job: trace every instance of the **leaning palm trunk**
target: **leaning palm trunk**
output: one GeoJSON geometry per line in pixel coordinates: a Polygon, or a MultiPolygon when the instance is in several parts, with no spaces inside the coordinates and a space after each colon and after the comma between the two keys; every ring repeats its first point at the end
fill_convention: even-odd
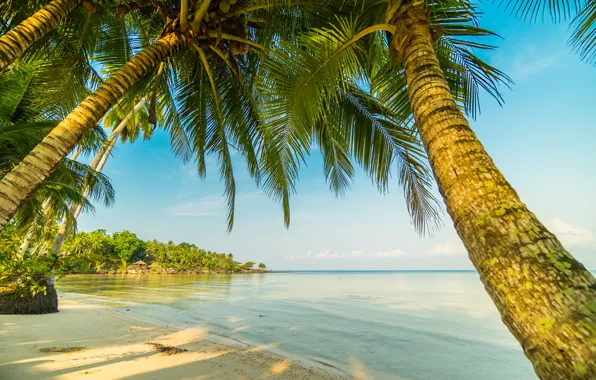
{"type": "MultiPolygon", "coordinates": [[[[25,253],[29,250],[31,243],[36,237],[36,229],[38,224],[36,220],[30,224],[29,229],[27,233],[24,238],[23,243],[20,247],[20,256],[24,256],[25,253]]],[[[47,216],[50,212],[50,200],[49,198],[43,201],[45,202],[42,205],[42,211],[44,216],[47,216]]],[[[73,154],[70,160],[76,160],[82,151],[82,147],[80,145],[73,154]]],[[[52,222],[53,224],[54,220],[50,221],[46,220],[46,223],[52,222]]]]}
{"type": "MultiPolygon", "coordinates": [[[[107,159],[110,155],[112,150],[115,145],[120,134],[138,111],[144,106],[146,99],[143,99],[137,103],[133,109],[119,124],[112,132],[104,144],[104,145],[97,153],[90,165],[91,169],[101,173],[107,159]]],[[[52,252],[59,253],[68,233],[68,223],[67,218],[64,218],[52,245],[52,252]]],[[[82,211],[83,205],[79,204],[72,204],[69,211],[72,214],[73,220],[76,220],[82,211]]],[[[91,189],[88,185],[82,192],[83,198],[85,198],[90,194],[91,189]]]]}
{"type": "Polygon", "coordinates": [[[134,84],[155,65],[171,55],[185,43],[185,37],[177,33],[171,33],[161,38],[138,54],[108,79],[95,91],[91,94],[56,127],[52,130],[40,144],[31,151],[27,157],[0,181],[0,230],[4,227],[14,214],[18,206],[32,194],[35,190],[53,171],[56,167],[82,138],[85,132],[98,122],[103,116],[123,95],[134,84]]]}
{"type": "Polygon", "coordinates": [[[0,37],[0,71],[13,62],[35,42],[52,30],[65,19],[68,14],[80,4],[83,0],[53,0],[47,5],[22,22],[4,35],[0,37]]]}
{"type": "Polygon", "coordinates": [[[470,127],[451,94],[433,47],[428,15],[424,8],[415,6],[394,20],[397,30],[394,45],[404,65],[409,94],[417,126],[441,193],[454,224],[485,287],[500,312],[503,321],[521,344],[527,357],[531,360],[538,375],[545,379],[596,378],[596,282],[593,276],[567,252],[559,241],[520,200],[517,194],[498,169],[470,127]]]}

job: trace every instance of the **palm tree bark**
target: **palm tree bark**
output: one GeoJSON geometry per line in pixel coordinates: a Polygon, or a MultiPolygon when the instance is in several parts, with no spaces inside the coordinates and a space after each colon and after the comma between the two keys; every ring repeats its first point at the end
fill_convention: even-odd
{"type": "Polygon", "coordinates": [[[470,127],[451,94],[433,47],[428,13],[422,6],[415,6],[392,20],[397,29],[393,44],[404,67],[415,119],[440,191],[454,224],[485,287],[498,309],[504,323],[520,343],[539,377],[545,379],[596,378],[596,282],[593,276],[567,252],[560,242],[528,209],[498,169],[470,127]]]}
{"type": "Polygon", "coordinates": [[[135,56],[91,94],[56,127],[52,130],[40,144],[30,152],[27,157],[0,181],[0,230],[8,223],[18,206],[32,194],[35,190],[53,171],[81,139],[86,131],[98,122],[103,116],[123,95],[134,84],[153,67],[171,55],[180,47],[186,43],[185,37],[178,33],[171,33],[161,38],[135,56]]]}
{"type": "MultiPolygon", "coordinates": [[[[139,112],[141,108],[145,105],[146,99],[144,98],[136,104],[131,112],[123,119],[106,140],[103,147],[99,150],[89,166],[94,171],[101,172],[105,163],[117,141],[118,137],[133,117],[135,113],[139,112]]],[[[66,238],[68,233],[68,222],[65,217],[52,244],[52,252],[59,253],[66,238]]],[[[74,220],[76,220],[82,211],[83,205],[79,204],[72,204],[69,211],[72,215],[74,220]]],[[[91,188],[87,186],[82,192],[83,197],[85,198],[89,195],[91,188]]]]}
{"type": "Polygon", "coordinates": [[[53,0],[48,4],[5,34],[0,37],[0,70],[4,69],[14,61],[35,42],[44,36],[53,29],[66,18],[68,14],[80,4],[83,0],[53,0]]]}

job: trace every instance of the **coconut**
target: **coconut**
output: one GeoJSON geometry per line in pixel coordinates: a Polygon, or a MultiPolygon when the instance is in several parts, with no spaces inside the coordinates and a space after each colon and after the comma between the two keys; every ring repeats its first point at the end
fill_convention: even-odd
{"type": "Polygon", "coordinates": [[[128,14],[129,10],[129,9],[126,5],[122,4],[121,4],[117,6],[117,13],[120,15],[124,15],[128,14]]]}
{"type": "Polygon", "coordinates": [[[83,3],[83,7],[85,10],[86,11],[90,13],[95,13],[97,9],[97,7],[92,0],[84,0],[83,3]]]}
{"type": "Polygon", "coordinates": [[[228,2],[232,5],[236,4],[237,2],[237,0],[228,0],[228,2]]]}
{"type": "Polygon", "coordinates": [[[240,54],[244,55],[248,54],[249,50],[249,46],[248,45],[243,43],[244,44],[240,44],[239,51],[240,49],[240,54]]]}
{"type": "Polygon", "coordinates": [[[229,4],[228,0],[224,0],[219,3],[219,8],[223,13],[227,13],[230,11],[231,7],[230,2],[229,4]]]}
{"type": "Polygon", "coordinates": [[[229,50],[231,54],[236,55],[240,54],[240,52],[239,43],[235,41],[231,41],[228,46],[229,46],[229,50]]]}

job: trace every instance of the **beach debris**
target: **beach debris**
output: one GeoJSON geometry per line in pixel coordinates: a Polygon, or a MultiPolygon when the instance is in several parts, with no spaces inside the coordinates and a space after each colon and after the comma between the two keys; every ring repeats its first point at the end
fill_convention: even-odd
{"type": "Polygon", "coordinates": [[[153,349],[167,356],[189,351],[187,349],[171,346],[166,346],[160,343],[150,342],[148,342],[144,344],[151,345],[153,349]]]}
{"type": "Polygon", "coordinates": [[[78,373],[82,375],[87,375],[97,373],[102,371],[98,369],[94,369],[96,370],[89,370],[78,373]]]}
{"type": "Polygon", "coordinates": [[[64,353],[77,352],[81,351],[85,349],[84,347],[65,347],[65,348],[53,346],[54,347],[50,347],[44,348],[39,349],[39,352],[44,353],[64,353]]]}

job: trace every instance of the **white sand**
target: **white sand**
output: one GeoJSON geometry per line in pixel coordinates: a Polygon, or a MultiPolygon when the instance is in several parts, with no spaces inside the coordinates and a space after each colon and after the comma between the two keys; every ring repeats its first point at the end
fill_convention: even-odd
{"type": "Polygon", "coordinates": [[[60,313],[35,316],[12,316],[0,315],[0,380],[17,380],[51,378],[56,379],[262,379],[337,379],[337,377],[321,370],[306,367],[294,361],[267,352],[267,346],[246,347],[216,343],[207,339],[207,331],[201,328],[189,328],[177,331],[171,328],[165,328],[126,313],[99,306],[85,304],[71,300],[61,300],[60,313]],[[155,352],[146,342],[155,342],[185,348],[188,352],[167,356],[155,352]],[[54,346],[62,348],[79,346],[85,347],[84,351],[69,353],[40,353],[40,349],[54,346]]]}

